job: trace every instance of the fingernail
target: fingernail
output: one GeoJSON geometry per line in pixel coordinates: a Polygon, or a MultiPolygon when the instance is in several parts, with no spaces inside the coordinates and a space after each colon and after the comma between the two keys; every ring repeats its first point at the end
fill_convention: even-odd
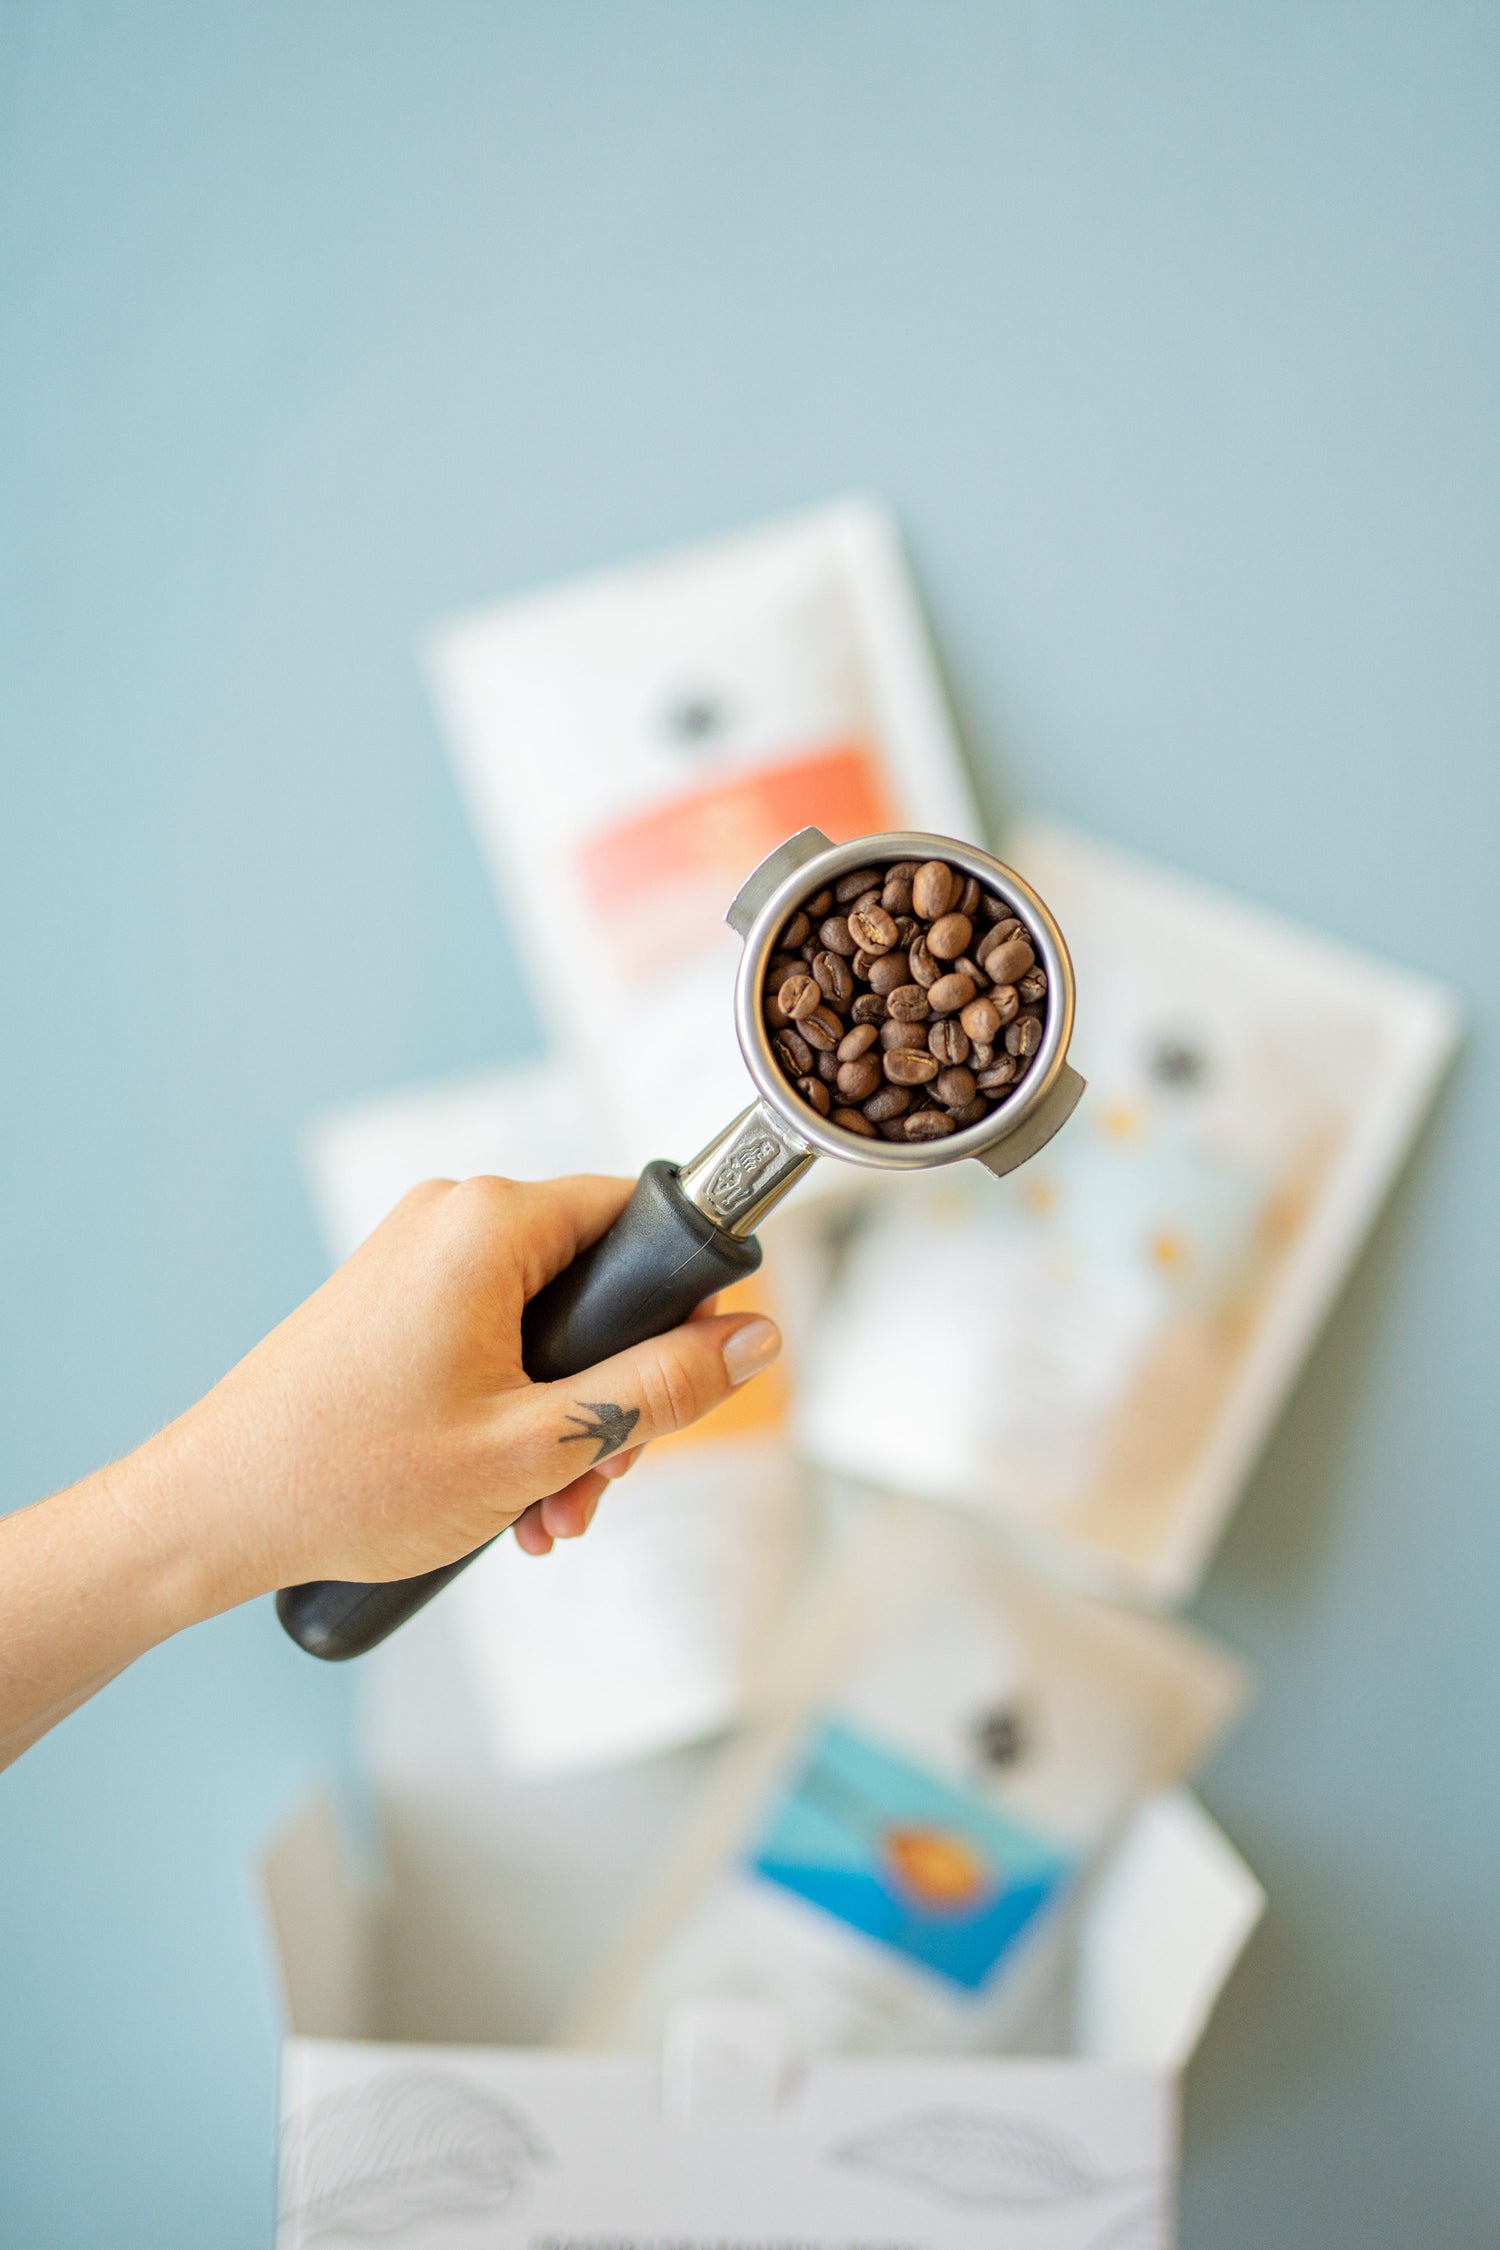
{"type": "Polygon", "coordinates": [[[781,1349],[782,1339],[774,1323],[764,1317],[756,1317],[732,1333],[723,1346],[723,1358],[730,1385],[738,1385],[760,1372],[774,1361],[781,1349]]]}

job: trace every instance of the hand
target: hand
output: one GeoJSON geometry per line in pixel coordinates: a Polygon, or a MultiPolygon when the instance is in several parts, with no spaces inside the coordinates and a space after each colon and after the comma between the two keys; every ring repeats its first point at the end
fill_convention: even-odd
{"type": "Polygon", "coordinates": [[[520,1365],[523,1304],[615,1219],[630,1194],[629,1182],[587,1176],[529,1185],[482,1177],[463,1182],[431,1181],[413,1190],[332,1278],[243,1360],[171,1433],[237,1597],[322,1577],[364,1581],[406,1577],[456,1559],[511,1525],[532,1554],[585,1529],[606,1483],[649,1441],[694,1422],[777,1355],[780,1339],[771,1323],[755,1315],[701,1317],[562,1383],[532,1384],[520,1365]]]}
{"type": "Polygon", "coordinates": [[[652,1439],[686,1427],[777,1356],[781,1339],[759,1315],[701,1315],[568,1381],[534,1385],[520,1366],[523,1304],[615,1219],[630,1194],[629,1182],[580,1176],[532,1185],[485,1177],[416,1187],[333,1276],[182,1417],[128,1457],[52,1499],[0,1521],[0,1764],[146,1648],[181,1626],[278,1587],[323,1578],[368,1581],[407,1577],[458,1559],[514,1523],[518,1542],[533,1554],[586,1529],[607,1482],[652,1439]]]}

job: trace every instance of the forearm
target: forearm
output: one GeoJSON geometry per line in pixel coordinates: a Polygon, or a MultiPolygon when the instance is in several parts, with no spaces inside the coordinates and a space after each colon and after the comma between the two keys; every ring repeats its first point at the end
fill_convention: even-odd
{"type": "Polygon", "coordinates": [[[141,1654],[174,1632],[225,1607],[224,1593],[193,1535],[193,1509],[171,1430],[131,1455],[43,1502],[0,1519],[0,1768],[6,1765],[141,1654]]]}

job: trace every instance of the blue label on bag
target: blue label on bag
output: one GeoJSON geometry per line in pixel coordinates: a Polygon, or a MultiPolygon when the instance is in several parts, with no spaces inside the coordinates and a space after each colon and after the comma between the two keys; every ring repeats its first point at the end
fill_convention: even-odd
{"type": "Polygon", "coordinates": [[[825,1722],[813,1734],[788,1787],[773,1804],[750,1861],[754,1873],[967,1990],[980,1988],[1010,1947],[1058,1892],[1072,1870],[1071,1855],[963,1789],[836,1722],[825,1722]]]}

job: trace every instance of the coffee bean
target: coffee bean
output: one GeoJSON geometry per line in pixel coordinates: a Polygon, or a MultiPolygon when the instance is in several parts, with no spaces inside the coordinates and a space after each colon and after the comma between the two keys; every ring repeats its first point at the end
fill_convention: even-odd
{"type": "Polygon", "coordinates": [[[976,1123],[989,1114],[990,1104],[983,1094],[977,1092],[970,1102],[950,1112],[956,1128],[962,1130],[976,1123]]]}
{"type": "Polygon", "coordinates": [[[980,904],[981,912],[984,918],[991,923],[997,923],[1013,918],[1010,906],[990,893],[982,893],[980,904]]]}
{"type": "Polygon", "coordinates": [[[798,949],[799,958],[809,963],[820,946],[816,934],[811,934],[798,949]]]}
{"type": "Polygon", "coordinates": [[[941,964],[934,959],[924,938],[919,936],[908,946],[908,958],[913,980],[923,987],[930,986],[943,973],[941,964]]]}
{"type": "Polygon", "coordinates": [[[929,987],[927,995],[930,1007],[935,1014],[957,1013],[975,997],[973,981],[966,976],[956,973],[950,973],[940,978],[929,987]]]}
{"type": "Polygon", "coordinates": [[[881,894],[881,904],[893,917],[910,916],[913,903],[912,885],[910,875],[899,875],[893,871],[887,875],[881,894]]]}
{"type": "Polygon", "coordinates": [[[972,920],[978,908],[981,895],[981,889],[977,879],[971,876],[962,879],[962,887],[952,909],[972,920]]]}
{"type": "Polygon", "coordinates": [[[927,1046],[928,1026],[925,1020],[900,1019],[892,1017],[879,1027],[879,1039],[882,1049],[909,1048],[913,1050],[925,1050],[927,1046]]]}
{"type": "Polygon", "coordinates": [[[951,961],[964,952],[972,936],[972,924],[967,916],[954,912],[945,915],[933,924],[927,934],[927,948],[934,958],[946,962],[951,961]]]}
{"type": "Polygon", "coordinates": [[[963,1008],[960,1020],[964,1031],[973,1041],[992,1041],[1001,1026],[999,1011],[989,998],[976,998],[963,1008]]]}
{"type": "Polygon", "coordinates": [[[847,919],[850,932],[863,950],[874,956],[889,952],[896,942],[897,930],[895,919],[877,902],[870,904],[860,904],[853,909],[847,919]]]}
{"type": "Polygon", "coordinates": [[[834,900],[832,888],[825,888],[805,902],[803,909],[807,914],[811,923],[815,926],[830,913],[834,900]]]}
{"type": "Polygon", "coordinates": [[[951,964],[953,972],[968,975],[975,986],[977,992],[984,992],[988,987],[989,979],[970,954],[962,954],[951,964]]]}
{"type": "Polygon", "coordinates": [[[818,933],[822,947],[849,960],[858,949],[858,945],[848,927],[847,917],[834,916],[823,920],[818,933]]]}
{"type": "Polygon", "coordinates": [[[785,1071],[794,1078],[809,1074],[813,1068],[813,1050],[798,1030],[789,1028],[782,1031],[775,1040],[775,1051],[785,1071]]]}
{"type": "Polygon", "coordinates": [[[791,951],[798,950],[810,934],[811,926],[807,914],[803,911],[799,911],[790,920],[783,931],[779,942],[784,950],[791,951]]]}
{"type": "Polygon", "coordinates": [[[871,892],[878,894],[884,878],[878,870],[871,868],[861,868],[850,873],[839,880],[835,888],[835,899],[840,906],[845,906],[871,892]]]}
{"type": "Polygon", "coordinates": [[[875,1026],[868,1024],[854,1026],[840,1041],[837,1050],[838,1059],[842,1063],[852,1062],[863,1055],[876,1044],[877,1034],[875,1026]]]}
{"type": "MultiPolygon", "coordinates": [[[[997,939],[977,950],[977,956],[984,974],[991,983],[1000,983],[1014,981],[1003,976],[997,976],[991,963],[1000,960],[1006,946],[1011,940],[997,939]]],[[[1022,942],[1026,942],[1023,935],[1022,942]]]]}
{"type": "Polygon", "coordinates": [[[893,1142],[905,1140],[905,1118],[887,1119],[878,1126],[880,1137],[893,1142]]]}
{"type": "Polygon", "coordinates": [[[1008,1090],[1018,1075],[1018,1065],[1016,1059],[1007,1054],[996,1055],[993,1062],[978,1074],[976,1083],[979,1091],[991,1096],[1000,1095],[1008,1090]]]}
{"type": "Polygon", "coordinates": [[[886,1050],[883,1065],[886,1077],[891,1083],[906,1086],[926,1084],[936,1078],[939,1068],[938,1060],[925,1050],[899,1047],[886,1050]]]}
{"type": "Polygon", "coordinates": [[[827,1002],[840,1009],[848,1005],[855,992],[854,976],[848,962],[838,952],[822,949],[814,954],[811,964],[811,972],[827,1002]]]}
{"type": "Polygon", "coordinates": [[[875,1138],[878,1130],[856,1109],[841,1106],[832,1111],[831,1122],[845,1130],[864,1138],[875,1138]]]}
{"type": "Polygon", "coordinates": [[[913,879],[913,908],[918,916],[929,922],[937,920],[948,912],[962,884],[944,861],[929,861],[919,867],[913,879]]]}
{"type": "Polygon", "coordinates": [[[839,1066],[836,1050],[826,1050],[815,1054],[815,1067],[820,1078],[830,1085],[835,1083],[839,1066]]]}
{"type": "Polygon", "coordinates": [[[864,1114],[874,1123],[882,1124],[901,1117],[910,1108],[912,1096],[909,1090],[901,1086],[886,1084],[862,1105],[864,1114]]]}
{"type": "Polygon", "coordinates": [[[813,977],[804,973],[799,973],[787,978],[776,995],[780,1005],[791,1020],[798,1021],[811,1014],[823,1004],[823,996],[819,986],[813,977]]]}
{"type": "Polygon", "coordinates": [[[797,1090],[805,1101],[821,1116],[827,1117],[832,1106],[828,1086],[816,1077],[808,1076],[796,1080],[797,1090]]]}
{"type": "Polygon", "coordinates": [[[905,1139],[909,1142],[922,1142],[945,1137],[955,1130],[953,1117],[939,1110],[925,1109],[907,1116],[903,1121],[905,1139]]]}
{"type": "Polygon", "coordinates": [[[850,965],[857,984],[868,983],[870,970],[878,956],[862,948],[852,957],[850,965]]]}
{"type": "Polygon", "coordinates": [[[892,1018],[902,1021],[924,1021],[931,1010],[927,992],[917,982],[898,986],[886,995],[887,1008],[892,1018]]]}
{"type": "Polygon", "coordinates": [[[922,932],[922,926],[912,914],[896,915],[897,937],[897,946],[904,949],[909,946],[922,932]]]}
{"type": "Polygon", "coordinates": [[[997,1013],[1002,1026],[1014,1020],[1020,1009],[1019,995],[1014,985],[995,984],[987,996],[997,1013]]]}
{"type": "Polygon", "coordinates": [[[914,878],[919,864],[916,860],[908,859],[893,863],[886,870],[886,880],[904,880],[910,883],[914,878]]]}
{"type": "Polygon", "coordinates": [[[1032,947],[1024,937],[1016,936],[1003,941],[987,951],[982,964],[994,985],[1012,985],[1034,965],[1035,956],[1032,947]]]}
{"type": "Polygon", "coordinates": [[[928,1035],[928,1050],[944,1065],[960,1065],[968,1061],[971,1043],[957,1019],[950,1017],[931,1023],[928,1035]]]}
{"type": "Polygon", "coordinates": [[[1007,909],[1005,913],[986,934],[982,942],[982,951],[988,951],[991,945],[1019,935],[1025,938],[1028,934],[1022,924],[1007,909]]]}
{"type": "Polygon", "coordinates": [[[910,982],[908,958],[904,950],[893,950],[875,958],[868,972],[868,980],[873,991],[887,996],[899,987],[910,982]]]}
{"type": "Polygon", "coordinates": [[[789,976],[800,972],[804,965],[799,953],[782,952],[773,956],[766,967],[765,982],[767,991],[776,992],[789,976]]]}
{"type": "Polygon", "coordinates": [[[1043,1027],[1039,1018],[1032,1014],[1022,1014],[1010,1025],[1005,1034],[1006,1051],[1012,1056],[1029,1058],[1037,1052],[1042,1041],[1043,1027]]]}
{"type": "Polygon", "coordinates": [[[987,1068],[993,1060],[995,1052],[994,1044],[989,1041],[973,1041],[969,1058],[970,1065],[977,1073],[987,1068]]]}
{"type": "Polygon", "coordinates": [[[763,1016],[767,1027],[774,1032],[783,1029],[790,1020],[776,995],[772,993],[767,995],[763,1003],[763,1016]]]}
{"type": "Polygon", "coordinates": [[[949,1111],[966,1106],[975,1097],[976,1083],[973,1073],[963,1065],[954,1065],[940,1071],[932,1089],[937,1097],[949,1111]]]}
{"type": "Polygon", "coordinates": [[[1029,1005],[1034,1005],[1044,997],[1048,988],[1045,970],[1039,964],[1017,980],[1016,989],[1020,999],[1029,1005]]]}
{"type": "Polygon", "coordinates": [[[881,1062],[871,1055],[864,1055],[854,1060],[844,1062],[839,1066],[836,1083],[840,1094],[848,1102],[861,1103],[877,1091],[883,1081],[881,1062]]]}
{"type": "Polygon", "coordinates": [[[886,1018],[887,1004],[885,998],[876,992],[862,993],[854,999],[850,1013],[854,1024],[868,1023],[878,1025],[886,1018]]]}
{"type": "Polygon", "coordinates": [[[844,1027],[838,1016],[825,1006],[818,1008],[805,1017],[798,1019],[798,1027],[807,1043],[817,1051],[831,1051],[836,1047],[844,1033],[844,1027]]]}

